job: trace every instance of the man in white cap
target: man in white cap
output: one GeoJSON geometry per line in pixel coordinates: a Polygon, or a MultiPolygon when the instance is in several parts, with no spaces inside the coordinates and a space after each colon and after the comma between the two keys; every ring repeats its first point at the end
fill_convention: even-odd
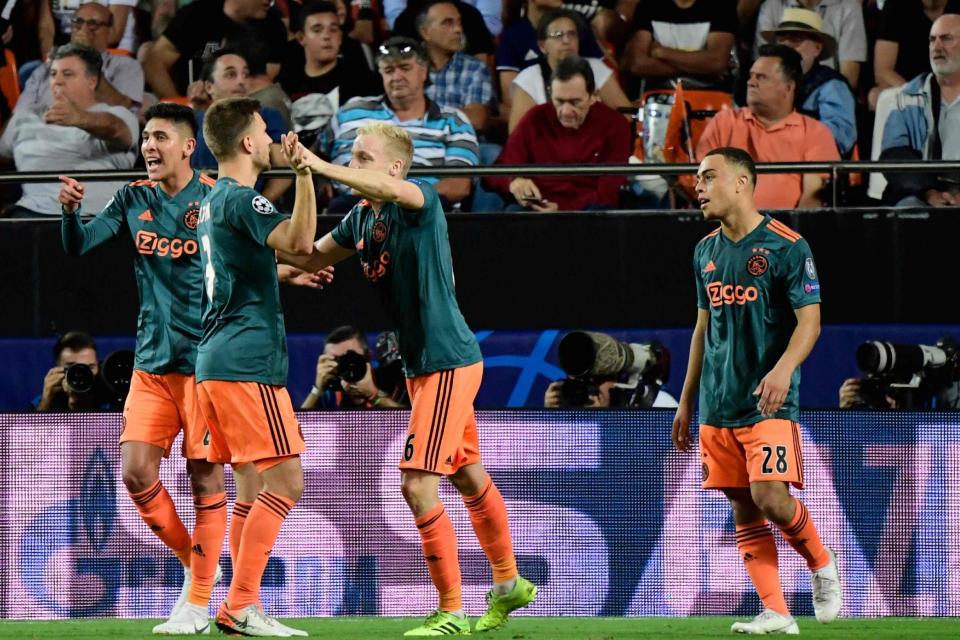
{"type": "Polygon", "coordinates": [[[855,115],[855,99],[846,78],[839,72],[819,62],[834,57],[837,47],[836,39],[824,31],[822,19],[818,13],[803,8],[786,8],[783,13],[783,18],[776,28],[762,33],[763,38],[768,42],[785,45],[797,51],[801,55],[803,76],[797,90],[798,112],[821,121],[830,128],[842,157],[849,157],[857,139],[857,129],[855,115]]]}

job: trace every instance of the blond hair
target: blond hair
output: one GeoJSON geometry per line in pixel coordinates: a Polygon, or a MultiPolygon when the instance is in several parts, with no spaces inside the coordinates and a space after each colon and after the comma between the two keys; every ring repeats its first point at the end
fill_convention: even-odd
{"type": "Polygon", "coordinates": [[[358,129],[357,135],[369,135],[376,136],[382,140],[386,151],[392,155],[394,159],[400,159],[403,163],[403,176],[405,177],[412,163],[413,155],[413,142],[408,132],[403,128],[383,122],[373,122],[363,126],[358,129]]]}

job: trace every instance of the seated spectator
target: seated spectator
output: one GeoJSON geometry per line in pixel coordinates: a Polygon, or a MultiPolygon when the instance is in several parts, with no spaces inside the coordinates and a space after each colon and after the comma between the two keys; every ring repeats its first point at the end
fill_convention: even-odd
{"type": "Polygon", "coordinates": [[[279,75],[280,85],[292,99],[291,114],[294,128],[304,145],[311,146],[330,119],[349,99],[360,96],[376,95],[383,92],[379,78],[368,69],[364,63],[352,64],[340,55],[341,45],[344,39],[335,4],[320,1],[307,4],[299,13],[302,22],[293,25],[296,40],[305,55],[301,65],[286,64],[279,75]]]}
{"type": "MultiPolygon", "coordinates": [[[[538,43],[544,56],[538,64],[527,67],[517,75],[511,86],[510,114],[508,127],[511,132],[527,112],[534,106],[548,102],[550,81],[553,71],[561,60],[579,55],[578,45],[579,14],[565,9],[547,11],[538,25],[538,43]]],[[[630,107],[631,103],[624,93],[612,71],[600,58],[584,58],[590,66],[597,86],[597,95],[604,104],[613,108],[630,107]]]]}
{"type": "MultiPolygon", "coordinates": [[[[933,73],[922,73],[899,89],[895,106],[885,124],[883,132],[881,160],[960,160],[960,90],[960,15],[944,14],[933,23],[929,39],[929,62],[933,73]]],[[[918,173],[885,173],[888,183],[883,195],[883,201],[904,206],[919,206],[928,205],[936,207],[960,205],[960,188],[955,174],[950,176],[918,173]]]]}
{"type": "MultiPolygon", "coordinates": [[[[428,73],[428,60],[420,42],[399,36],[388,40],[378,48],[377,63],[385,90],[385,96],[355,98],[347,102],[332,119],[320,142],[321,151],[336,164],[347,165],[351,161],[353,143],[359,128],[371,121],[381,121],[407,129],[414,145],[413,166],[475,166],[478,162],[478,144],[476,134],[470,122],[462,112],[439,105],[425,96],[424,87],[428,73]]],[[[434,182],[446,210],[465,199],[471,191],[471,179],[467,177],[447,177],[434,182]]],[[[329,205],[330,212],[347,212],[359,199],[344,192],[329,205]]],[[[426,178],[430,183],[436,179],[426,178]]]]}
{"type": "MultiPolygon", "coordinates": [[[[546,11],[562,8],[563,0],[519,0],[508,4],[504,26],[496,51],[495,61],[501,100],[508,106],[512,83],[520,71],[541,61],[542,54],[538,41],[536,29],[546,11]]],[[[579,29],[579,55],[589,58],[603,58],[604,54],[592,32],[587,29],[579,29]]]]}
{"type": "MultiPolygon", "coordinates": [[[[753,64],[747,86],[747,107],[722,110],[709,122],[697,145],[696,156],[701,160],[710,149],[725,146],[732,146],[748,150],[757,162],[835,161],[840,159],[835,140],[825,124],[797,112],[794,108],[796,92],[802,80],[801,56],[794,50],[782,45],[764,45],[760,50],[760,56],[753,64]]],[[[784,174],[760,174],[755,191],[757,207],[768,209],[821,207],[819,194],[824,185],[824,176],[810,173],[784,174]]]]}
{"type": "Polygon", "coordinates": [[[154,43],[144,57],[143,63],[149,85],[160,99],[186,95],[187,86],[196,78],[190,76],[199,69],[205,56],[221,47],[223,42],[243,38],[250,28],[263,43],[269,56],[266,73],[273,79],[278,75],[286,46],[287,32],[277,9],[260,0],[195,0],[178,11],[161,37],[154,43]]]}
{"type": "Polygon", "coordinates": [[[626,45],[621,62],[621,70],[648,81],[647,89],[668,85],[671,79],[683,78],[685,88],[721,88],[727,90],[731,85],[731,56],[738,28],[736,6],[734,0],[646,0],[634,15],[633,34],[626,45]]]}
{"type": "MultiPolygon", "coordinates": [[[[107,7],[93,2],[81,4],[73,13],[71,43],[95,49],[102,57],[101,78],[96,90],[96,102],[114,106],[121,106],[138,113],[143,99],[144,87],[144,75],[141,66],[131,57],[108,53],[111,14],[107,7]]],[[[28,110],[46,110],[52,102],[49,76],[51,64],[47,63],[36,69],[30,76],[15,107],[15,111],[28,110]]]]}
{"type": "MultiPolygon", "coordinates": [[[[586,60],[572,55],[560,61],[551,78],[551,102],[533,107],[510,135],[497,164],[519,165],[594,164],[625,164],[631,152],[631,127],[618,112],[598,101],[592,68],[586,60]]],[[[487,177],[484,181],[487,186],[516,201],[518,206],[511,207],[542,212],[562,210],[609,209],[619,206],[619,191],[625,180],[624,176],[538,176],[533,178],[487,177]]]]}
{"type": "Polygon", "coordinates": [[[786,20],[784,12],[792,8],[801,8],[815,12],[821,17],[822,31],[831,36],[838,45],[832,53],[823,57],[821,64],[838,71],[846,78],[851,87],[857,88],[861,65],[867,61],[867,40],[861,0],[765,0],[759,12],[754,43],[754,56],[758,53],[760,45],[765,41],[765,32],[771,31],[781,22],[786,20]]]}
{"type": "MultiPolygon", "coordinates": [[[[65,44],[72,39],[73,31],[76,27],[76,13],[80,6],[77,0],[49,0],[39,3],[42,11],[52,16],[52,20],[42,20],[38,22],[39,38],[42,43],[49,43],[48,47],[65,44]]],[[[122,49],[132,53],[136,51],[137,39],[132,10],[136,5],[136,0],[100,0],[100,4],[110,16],[110,22],[105,26],[107,46],[122,49]]],[[[43,52],[50,52],[49,47],[43,52]]]]}
{"type": "MultiPolygon", "coordinates": [[[[373,40],[367,37],[377,31],[372,25],[372,17],[359,21],[354,20],[353,11],[355,7],[351,6],[344,0],[329,0],[336,10],[342,36],[339,57],[350,69],[364,64],[370,72],[374,73],[373,56],[371,46],[373,40]],[[359,23],[371,25],[369,29],[360,29],[359,23]],[[364,31],[363,35],[358,35],[358,30],[364,31]]],[[[283,63],[297,68],[302,67],[305,61],[303,48],[295,38],[288,41],[283,63]]],[[[290,3],[291,10],[289,23],[291,32],[295,37],[297,26],[303,24],[303,9],[318,0],[308,0],[301,5],[298,1],[290,3]]],[[[366,10],[360,8],[359,12],[366,14],[366,10]]],[[[384,36],[376,41],[384,40],[384,36]]]]}
{"type": "MultiPolygon", "coordinates": [[[[21,109],[14,114],[0,139],[0,158],[13,160],[17,171],[31,171],[131,169],[135,160],[139,129],[136,116],[127,109],[98,102],[95,91],[101,76],[102,55],[94,49],[76,44],[67,44],[55,50],[51,57],[50,74],[51,105],[46,109],[21,109]]],[[[56,183],[23,184],[23,196],[7,214],[16,217],[31,217],[39,215],[60,216],[59,187],[56,183]]],[[[96,182],[87,187],[86,202],[92,211],[99,211],[123,183],[96,182]]]]}
{"type": "MultiPolygon", "coordinates": [[[[493,36],[488,29],[480,12],[477,8],[461,0],[451,0],[462,19],[464,39],[463,51],[468,55],[475,56],[486,62],[494,53],[495,45],[493,36]]],[[[403,36],[415,39],[419,37],[419,29],[417,25],[417,17],[429,0],[409,0],[393,24],[393,33],[398,36],[403,36]]]]}
{"type": "Polygon", "coordinates": [[[353,326],[341,326],[331,331],[327,336],[322,354],[318,357],[314,385],[301,405],[300,410],[327,409],[368,409],[403,408],[409,404],[402,402],[406,395],[403,380],[386,389],[377,385],[381,378],[371,365],[372,354],[363,332],[353,326]],[[360,380],[351,383],[344,378],[344,367],[337,361],[348,352],[355,354],[365,362],[366,372],[360,380]]]}
{"type": "Polygon", "coordinates": [[[428,0],[422,7],[416,21],[418,33],[423,40],[430,65],[429,76],[430,84],[426,89],[427,97],[441,106],[463,110],[478,133],[485,131],[491,112],[493,89],[489,68],[476,58],[462,52],[464,40],[460,14],[455,3],[450,0],[428,0]]]}
{"type": "MultiPolygon", "coordinates": [[[[589,23],[600,42],[620,50],[627,28],[627,24],[621,14],[621,0],[567,0],[563,3],[563,7],[579,14],[589,23]]],[[[635,0],[623,4],[635,4],[635,0]]]]}
{"type": "MultiPolygon", "coordinates": [[[[490,34],[495,37],[499,36],[503,28],[502,19],[503,6],[501,0],[462,0],[467,4],[478,10],[490,34]]],[[[384,0],[384,14],[388,24],[392,29],[400,13],[410,4],[407,0],[384,0]]]]}
{"type": "Polygon", "coordinates": [[[874,49],[874,74],[876,85],[870,92],[868,100],[871,109],[875,109],[879,94],[883,89],[900,86],[919,75],[930,72],[928,43],[917,34],[929,33],[935,20],[945,13],[960,13],[960,0],[887,0],[882,8],[880,24],[874,49]]]}
{"type": "MultiPolygon", "coordinates": [[[[230,97],[249,97],[248,83],[249,71],[247,61],[239,51],[225,47],[214,53],[205,63],[201,73],[201,80],[191,85],[189,96],[196,115],[197,129],[197,141],[196,148],[190,159],[191,166],[198,169],[216,168],[218,163],[206,142],[203,133],[204,112],[215,101],[230,97]]],[[[280,113],[268,107],[261,107],[260,113],[267,126],[267,133],[275,143],[280,143],[280,137],[289,130],[280,113]]],[[[262,183],[258,182],[258,188],[270,201],[278,201],[293,182],[289,179],[271,178],[262,183]]]]}
{"type": "Polygon", "coordinates": [[[109,400],[99,385],[94,384],[91,388],[75,388],[68,382],[66,374],[67,369],[74,366],[87,367],[95,377],[99,374],[99,363],[94,338],[84,331],[70,331],[59,338],[53,348],[53,357],[54,365],[45,376],[41,395],[33,400],[32,407],[37,412],[71,412],[118,411],[121,407],[114,401],[109,400]]]}
{"type": "Polygon", "coordinates": [[[783,12],[784,20],[773,30],[763,32],[763,37],[769,42],[775,42],[792,48],[800,54],[804,74],[797,91],[797,102],[800,112],[821,121],[829,127],[836,141],[841,156],[848,158],[857,140],[857,127],[855,113],[855,99],[845,77],[835,70],[819,62],[833,56],[837,45],[833,37],[823,31],[821,18],[817,13],[803,9],[788,8],[783,12]]]}

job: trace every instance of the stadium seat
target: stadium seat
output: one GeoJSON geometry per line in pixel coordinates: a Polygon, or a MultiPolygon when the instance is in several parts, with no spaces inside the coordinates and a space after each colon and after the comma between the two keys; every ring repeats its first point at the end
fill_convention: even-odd
{"type": "Polygon", "coordinates": [[[706,90],[684,90],[680,82],[675,90],[650,90],[643,95],[636,125],[638,134],[634,153],[639,159],[650,162],[684,163],[693,161],[696,145],[710,119],[722,109],[733,107],[732,96],[726,92],[706,90]],[[679,96],[681,109],[675,108],[679,96]]]}
{"type": "Polygon", "coordinates": [[[0,69],[0,88],[11,110],[14,108],[20,95],[20,88],[18,79],[17,66],[14,54],[10,49],[5,49],[4,53],[5,59],[5,63],[0,69]]]}
{"type": "Polygon", "coordinates": [[[192,106],[190,100],[187,96],[172,96],[166,98],[160,99],[159,102],[164,102],[178,104],[186,106],[192,106]]]}

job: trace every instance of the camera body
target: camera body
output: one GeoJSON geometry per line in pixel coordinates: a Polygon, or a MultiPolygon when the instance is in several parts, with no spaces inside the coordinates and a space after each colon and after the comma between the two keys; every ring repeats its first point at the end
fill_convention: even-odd
{"type": "Polygon", "coordinates": [[[573,331],[565,335],[558,346],[558,355],[561,367],[568,376],[560,386],[560,407],[582,407],[590,404],[590,397],[599,395],[601,385],[610,381],[614,382],[610,392],[610,407],[648,408],[652,406],[662,386],[668,381],[670,364],[669,351],[659,342],[641,343],[627,343],[618,341],[609,335],[597,332],[573,331]]]}
{"type": "Polygon", "coordinates": [[[937,393],[960,380],[960,349],[954,339],[943,337],[934,345],[909,345],[878,341],[868,341],[857,347],[856,358],[858,367],[866,376],[861,380],[857,405],[865,408],[886,409],[890,408],[887,398],[894,398],[898,409],[926,408],[937,393]]]}
{"type": "Polygon", "coordinates": [[[328,387],[337,390],[342,388],[342,382],[353,384],[357,383],[366,376],[368,362],[364,356],[351,350],[333,358],[337,364],[335,376],[331,377],[328,383],[328,387]]]}
{"type": "Polygon", "coordinates": [[[97,382],[97,377],[93,370],[89,365],[82,363],[71,363],[64,366],[64,379],[67,389],[71,392],[77,394],[84,394],[92,392],[97,382]]]}

